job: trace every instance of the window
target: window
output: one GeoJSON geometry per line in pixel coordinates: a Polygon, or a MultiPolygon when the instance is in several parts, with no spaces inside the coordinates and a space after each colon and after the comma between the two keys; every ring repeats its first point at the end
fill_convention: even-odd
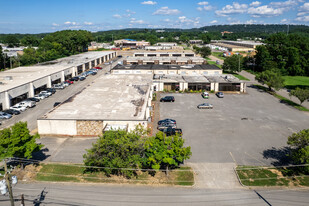
{"type": "Polygon", "coordinates": [[[203,73],[204,75],[208,75],[208,71],[204,71],[203,73]]]}
{"type": "Polygon", "coordinates": [[[186,75],[186,72],[184,71],[181,72],[182,75],[186,75]]]}
{"type": "Polygon", "coordinates": [[[131,72],[129,71],[125,71],[126,74],[129,74],[131,72]]]}
{"type": "Polygon", "coordinates": [[[215,71],[215,74],[219,74],[219,71],[215,71]]]}
{"type": "Polygon", "coordinates": [[[175,71],[169,71],[169,74],[175,74],[175,71]]]}
{"type": "Polygon", "coordinates": [[[158,71],[159,74],[163,74],[163,71],[158,71]]]}
{"type": "Polygon", "coordinates": [[[137,69],[136,74],[141,74],[141,72],[142,71],[138,70],[137,69]]]}

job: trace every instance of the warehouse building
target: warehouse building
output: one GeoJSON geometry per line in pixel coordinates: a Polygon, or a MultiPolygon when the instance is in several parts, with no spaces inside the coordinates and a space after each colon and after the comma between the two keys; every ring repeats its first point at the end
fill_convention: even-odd
{"type": "Polygon", "coordinates": [[[80,54],[47,62],[32,66],[26,67],[20,67],[6,71],[0,72],[0,109],[8,109],[12,105],[25,99],[29,97],[32,97],[43,89],[52,87],[52,84],[62,82],[70,78],[78,75],[86,70],[98,65],[104,62],[108,61],[116,56],[116,52],[88,52],[80,54]]]}
{"type": "Polygon", "coordinates": [[[141,125],[147,127],[148,118],[150,117],[150,112],[152,96],[152,75],[114,75],[103,75],[97,78],[80,93],[70,98],[46,114],[42,117],[38,119],[38,132],[42,135],[58,135],[81,136],[97,136],[102,134],[102,132],[112,129],[124,129],[131,132],[137,125],[141,125]]]}
{"type": "Polygon", "coordinates": [[[135,53],[134,52],[133,57],[194,57],[196,56],[195,53],[191,52],[144,52],[140,53],[135,53]]]}
{"type": "Polygon", "coordinates": [[[155,91],[174,90],[182,90],[180,91],[189,90],[199,90],[214,91],[235,92],[246,93],[246,83],[240,80],[232,75],[227,74],[223,74],[221,69],[214,65],[118,65],[111,70],[112,74],[149,74],[153,75],[153,85],[155,91]]]}
{"type": "Polygon", "coordinates": [[[116,40],[114,41],[114,45],[117,47],[126,48],[130,48],[134,49],[139,48],[144,48],[146,46],[150,46],[150,43],[143,40],[144,41],[138,41],[131,39],[122,39],[120,40],[116,40]]]}
{"type": "Polygon", "coordinates": [[[151,57],[147,56],[145,57],[140,56],[136,57],[128,57],[123,60],[123,64],[126,65],[137,65],[135,64],[142,65],[154,65],[152,64],[159,65],[178,65],[197,64],[195,65],[207,64],[207,62],[204,58],[198,57],[168,57],[170,56],[164,57],[157,57],[155,56],[151,57]]]}
{"type": "Polygon", "coordinates": [[[232,52],[241,52],[239,51],[250,52],[255,51],[256,47],[257,46],[262,45],[264,44],[260,42],[248,41],[227,41],[221,40],[223,41],[212,41],[210,45],[216,46],[232,52]]]}

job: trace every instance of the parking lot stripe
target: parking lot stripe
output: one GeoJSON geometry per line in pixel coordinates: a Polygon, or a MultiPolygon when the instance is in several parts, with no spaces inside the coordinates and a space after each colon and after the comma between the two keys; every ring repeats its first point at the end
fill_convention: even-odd
{"type": "Polygon", "coordinates": [[[234,157],[232,153],[233,152],[229,152],[231,157],[232,157],[233,160],[236,165],[238,165],[237,162],[234,157]]]}

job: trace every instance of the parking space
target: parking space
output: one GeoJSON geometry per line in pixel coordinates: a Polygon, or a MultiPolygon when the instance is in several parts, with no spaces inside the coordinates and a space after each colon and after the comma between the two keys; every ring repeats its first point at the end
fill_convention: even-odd
{"type": "Polygon", "coordinates": [[[190,146],[193,154],[191,158],[188,162],[193,163],[229,163],[233,162],[239,165],[271,165],[276,159],[282,148],[286,146],[287,138],[290,134],[309,127],[309,117],[308,113],[301,112],[286,105],[280,103],[278,99],[252,88],[248,88],[248,94],[225,94],[225,98],[217,98],[214,94],[210,94],[210,99],[203,99],[200,94],[174,94],[176,101],[173,103],[168,102],[164,103],[160,103],[160,113],[161,119],[170,118],[177,120],[177,127],[182,128],[183,132],[183,136],[186,140],[186,144],[190,146]],[[197,105],[206,102],[213,104],[214,109],[197,109],[197,105]]]}

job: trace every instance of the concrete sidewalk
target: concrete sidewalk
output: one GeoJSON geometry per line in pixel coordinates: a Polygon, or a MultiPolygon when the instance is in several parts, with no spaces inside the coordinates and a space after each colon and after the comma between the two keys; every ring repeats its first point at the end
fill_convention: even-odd
{"type": "MultiPolygon", "coordinates": [[[[296,97],[292,96],[290,98],[289,93],[287,90],[288,89],[283,88],[278,91],[276,91],[277,94],[291,100],[292,101],[298,104],[300,104],[300,102],[296,97]]],[[[254,84],[258,84],[262,85],[257,81],[255,79],[255,75],[252,74],[246,71],[242,70],[239,74],[249,79],[250,79],[249,83],[254,84]]],[[[309,109],[309,102],[308,100],[304,102],[303,102],[302,106],[307,107],[305,108],[309,109]]]]}

